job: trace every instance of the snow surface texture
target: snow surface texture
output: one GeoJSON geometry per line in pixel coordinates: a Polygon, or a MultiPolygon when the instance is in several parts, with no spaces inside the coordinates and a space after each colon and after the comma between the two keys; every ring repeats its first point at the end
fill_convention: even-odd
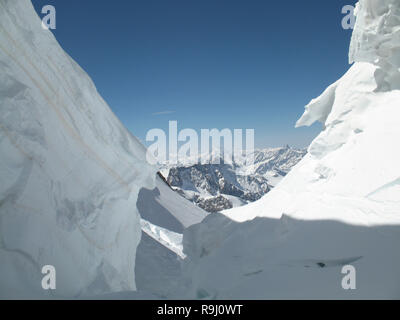
{"type": "Polygon", "coordinates": [[[172,231],[178,233],[182,233],[184,229],[203,220],[207,214],[206,212],[187,200],[183,198],[168,186],[161,178],[157,176],[156,181],[156,187],[152,190],[144,188],[140,191],[138,198],[137,207],[143,219],[151,223],[172,231]]]}
{"type": "Polygon", "coordinates": [[[200,159],[196,165],[189,158],[186,163],[181,161],[178,165],[171,165],[167,163],[162,166],[161,171],[170,185],[180,194],[187,199],[194,202],[200,207],[209,212],[218,212],[225,209],[244,205],[248,203],[259,199],[277,185],[293,166],[299,162],[306,155],[306,150],[300,150],[291,148],[288,146],[280,148],[273,148],[254,151],[240,162],[235,162],[232,164],[224,164],[222,160],[220,164],[200,164],[200,159]],[[254,159],[254,165],[249,165],[249,158],[254,159]]]}
{"type": "Polygon", "coordinates": [[[359,2],[356,9],[357,19],[351,43],[349,59],[351,63],[355,61],[372,63],[379,67],[375,72],[375,76],[378,84],[377,91],[389,91],[395,89],[400,89],[400,8],[398,0],[383,0],[379,1],[373,0],[365,0],[359,2]]]}
{"type": "Polygon", "coordinates": [[[135,269],[135,274],[137,289],[142,292],[161,298],[169,297],[176,291],[182,277],[181,263],[184,258],[182,239],[184,230],[194,224],[200,223],[206,217],[207,213],[179,195],[168,186],[161,178],[157,176],[155,189],[151,190],[143,188],[139,193],[137,206],[142,218],[141,222],[143,234],[142,238],[137,250],[135,269]]]}
{"type": "Polygon", "coordinates": [[[0,298],[74,297],[89,294],[104,294],[108,292],[135,290],[135,252],[141,236],[140,218],[136,211],[137,195],[142,187],[153,188],[155,171],[147,165],[144,147],[122,125],[99,95],[89,77],[61,48],[51,32],[42,29],[41,22],[29,0],[0,0],[0,243],[0,298]],[[41,270],[44,265],[53,265],[56,269],[57,289],[51,292],[42,290],[41,283],[42,277],[41,270]]]}
{"type": "Polygon", "coordinates": [[[208,216],[202,224],[190,227],[184,234],[184,253],[188,256],[185,267],[186,287],[182,294],[194,298],[220,299],[239,298],[400,298],[400,203],[400,153],[397,147],[400,136],[400,93],[398,85],[399,58],[400,0],[361,0],[358,6],[357,19],[349,56],[356,62],[344,76],[308,105],[297,126],[308,125],[320,120],[326,127],[312,143],[305,158],[293,168],[280,184],[259,201],[215,215],[208,216]],[[352,264],[357,270],[357,290],[344,290],[341,285],[343,265],[352,264]]]}

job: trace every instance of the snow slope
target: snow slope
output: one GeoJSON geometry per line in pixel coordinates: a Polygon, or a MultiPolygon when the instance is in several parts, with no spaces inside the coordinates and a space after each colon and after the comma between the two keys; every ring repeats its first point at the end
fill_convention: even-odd
{"type": "Polygon", "coordinates": [[[155,188],[151,190],[144,188],[140,191],[137,203],[137,207],[143,219],[151,223],[172,231],[179,233],[182,233],[184,229],[203,220],[207,214],[205,211],[199,208],[187,200],[183,198],[173,190],[157,175],[155,188]]]}
{"type": "Polygon", "coordinates": [[[61,48],[51,32],[42,29],[41,22],[29,0],[0,0],[0,223],[0,298],[23,297],[74,297],[86,294],[103,294],[109,292],[135,290],[134,272],[136,247],[139,243],[141,233],[140,218],[136,210],[136,200],[141,187],[154,187],[154,170],[147,165],[144,148],[121,124],[98,93],[90,78],[61,48]],[[44,292],[41,287],[43,265],[52,265],[56,268],[57,290],[44,292]]]}
{"type": "Polygon", "coordinates": [[[143,232],[141,241],[137,250],[135,268],[135,277],[138,291],[149,293],[157,297],[163,298],[171,296],[178,288],[182,275],[181,263],[186,257],[183,251],[183,245],[182,240],[184,230],[194,224],[200,223],[207,215],[207,213],[175,192],[157,175],[156,182],[156,188],[151,190],[144,188],[139,192],[137,207],[142,217],[141,222],[143,232]]]}
{"type": "Polygon", "coordinates": [[[316,121],[322,122],[325,128],[309,147],[308,153],[277,187],[260,200],[247,206],[225,211],[223,215],[208,216],[202,224],[190,228],[184,235],[184,251],[188,258],[186,266],[186,286],[182,294],[196,298],[400,298],[400,252],[397,247],[400,242],[400,153],[397,147],[400,136],[400,93],[399,89],[400,51],[400,2],[396,0],[361,0],[358,6],[356,24],[351,44],[350,60],[356,62],[342,78],[332,85],[318,98],[311,101],[296,126],[309,125],[316,121]],[[352,264],[357,270],[357,290],[344,290],[341,285],[343,265],[352,264]]]}

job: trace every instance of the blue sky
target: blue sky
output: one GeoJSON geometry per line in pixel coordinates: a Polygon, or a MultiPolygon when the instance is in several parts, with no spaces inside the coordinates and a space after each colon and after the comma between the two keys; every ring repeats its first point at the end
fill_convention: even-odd
{"type": "Polygon", "coordinates": [[[355,0],[289,0],[283,1],[257,0],[69,0],[32,0],[39,14],[43,5],[49,4],[54,5],[57,11],[57,29],[53,31],[62,46],[91,76],[101,94],[115,113],[132,133],[144,141],[148,129],[157,128],[168,129],[168,120],[177,120],[179,129],[188,128],[199,130],[203,128],[255,128],[256,147],[280,146],[287,144],[297,147],[306,147],[320,130],[320,124],[309,128],[294,129],[294,124],[303,112],[304,106],[345,73],[349,66],[347,57],[351,31],[341,29],[341,8],[348,4],[354,5],[355,0]]]}

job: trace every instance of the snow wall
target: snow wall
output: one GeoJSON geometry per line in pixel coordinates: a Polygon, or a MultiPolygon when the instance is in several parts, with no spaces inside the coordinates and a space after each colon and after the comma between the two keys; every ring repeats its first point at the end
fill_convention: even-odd
{"type": "Polygon", "coordinates": [[[62,49],[51,32],[42,28],[41,21],[29,0],[0,0],[0,298],[74,297],[135,289],[134,269],[136,249],[141,235],[140,219],[136,207],[137,194],[142,187],[154,188],[155,171],[147,163],[144,147],[123,126],[100,96],[90,78],[62,49]],[[47,265],[54,266],[56,271],[56,290],[42,290],[42,268],[47,265]]]}

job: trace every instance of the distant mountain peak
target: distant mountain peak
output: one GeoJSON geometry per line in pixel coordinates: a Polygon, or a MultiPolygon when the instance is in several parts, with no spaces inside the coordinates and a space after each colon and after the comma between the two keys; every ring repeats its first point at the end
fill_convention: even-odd
{"type": "Polygon", "coordinates": [[[277,185],[290,170],[295,165],[305,156],[307,150],[293,149],[287,146],[276,148],[268,148],[261,150],[255,150],[247,156],[254,156],[254,165],[249,165],[245,158],[242,162],[233,162],[233,164],[226,164],[222,162],[219,164],[194,164],[190,162],[185,163],[184,161],[177,165],[171,165],[167,162],[161,168],[160,172],[165,178],[168,184],[187,199],[195,203],[202,208],[209,212],[216,212],[234,207],[240,206],[259,199],[277,185]]]}

